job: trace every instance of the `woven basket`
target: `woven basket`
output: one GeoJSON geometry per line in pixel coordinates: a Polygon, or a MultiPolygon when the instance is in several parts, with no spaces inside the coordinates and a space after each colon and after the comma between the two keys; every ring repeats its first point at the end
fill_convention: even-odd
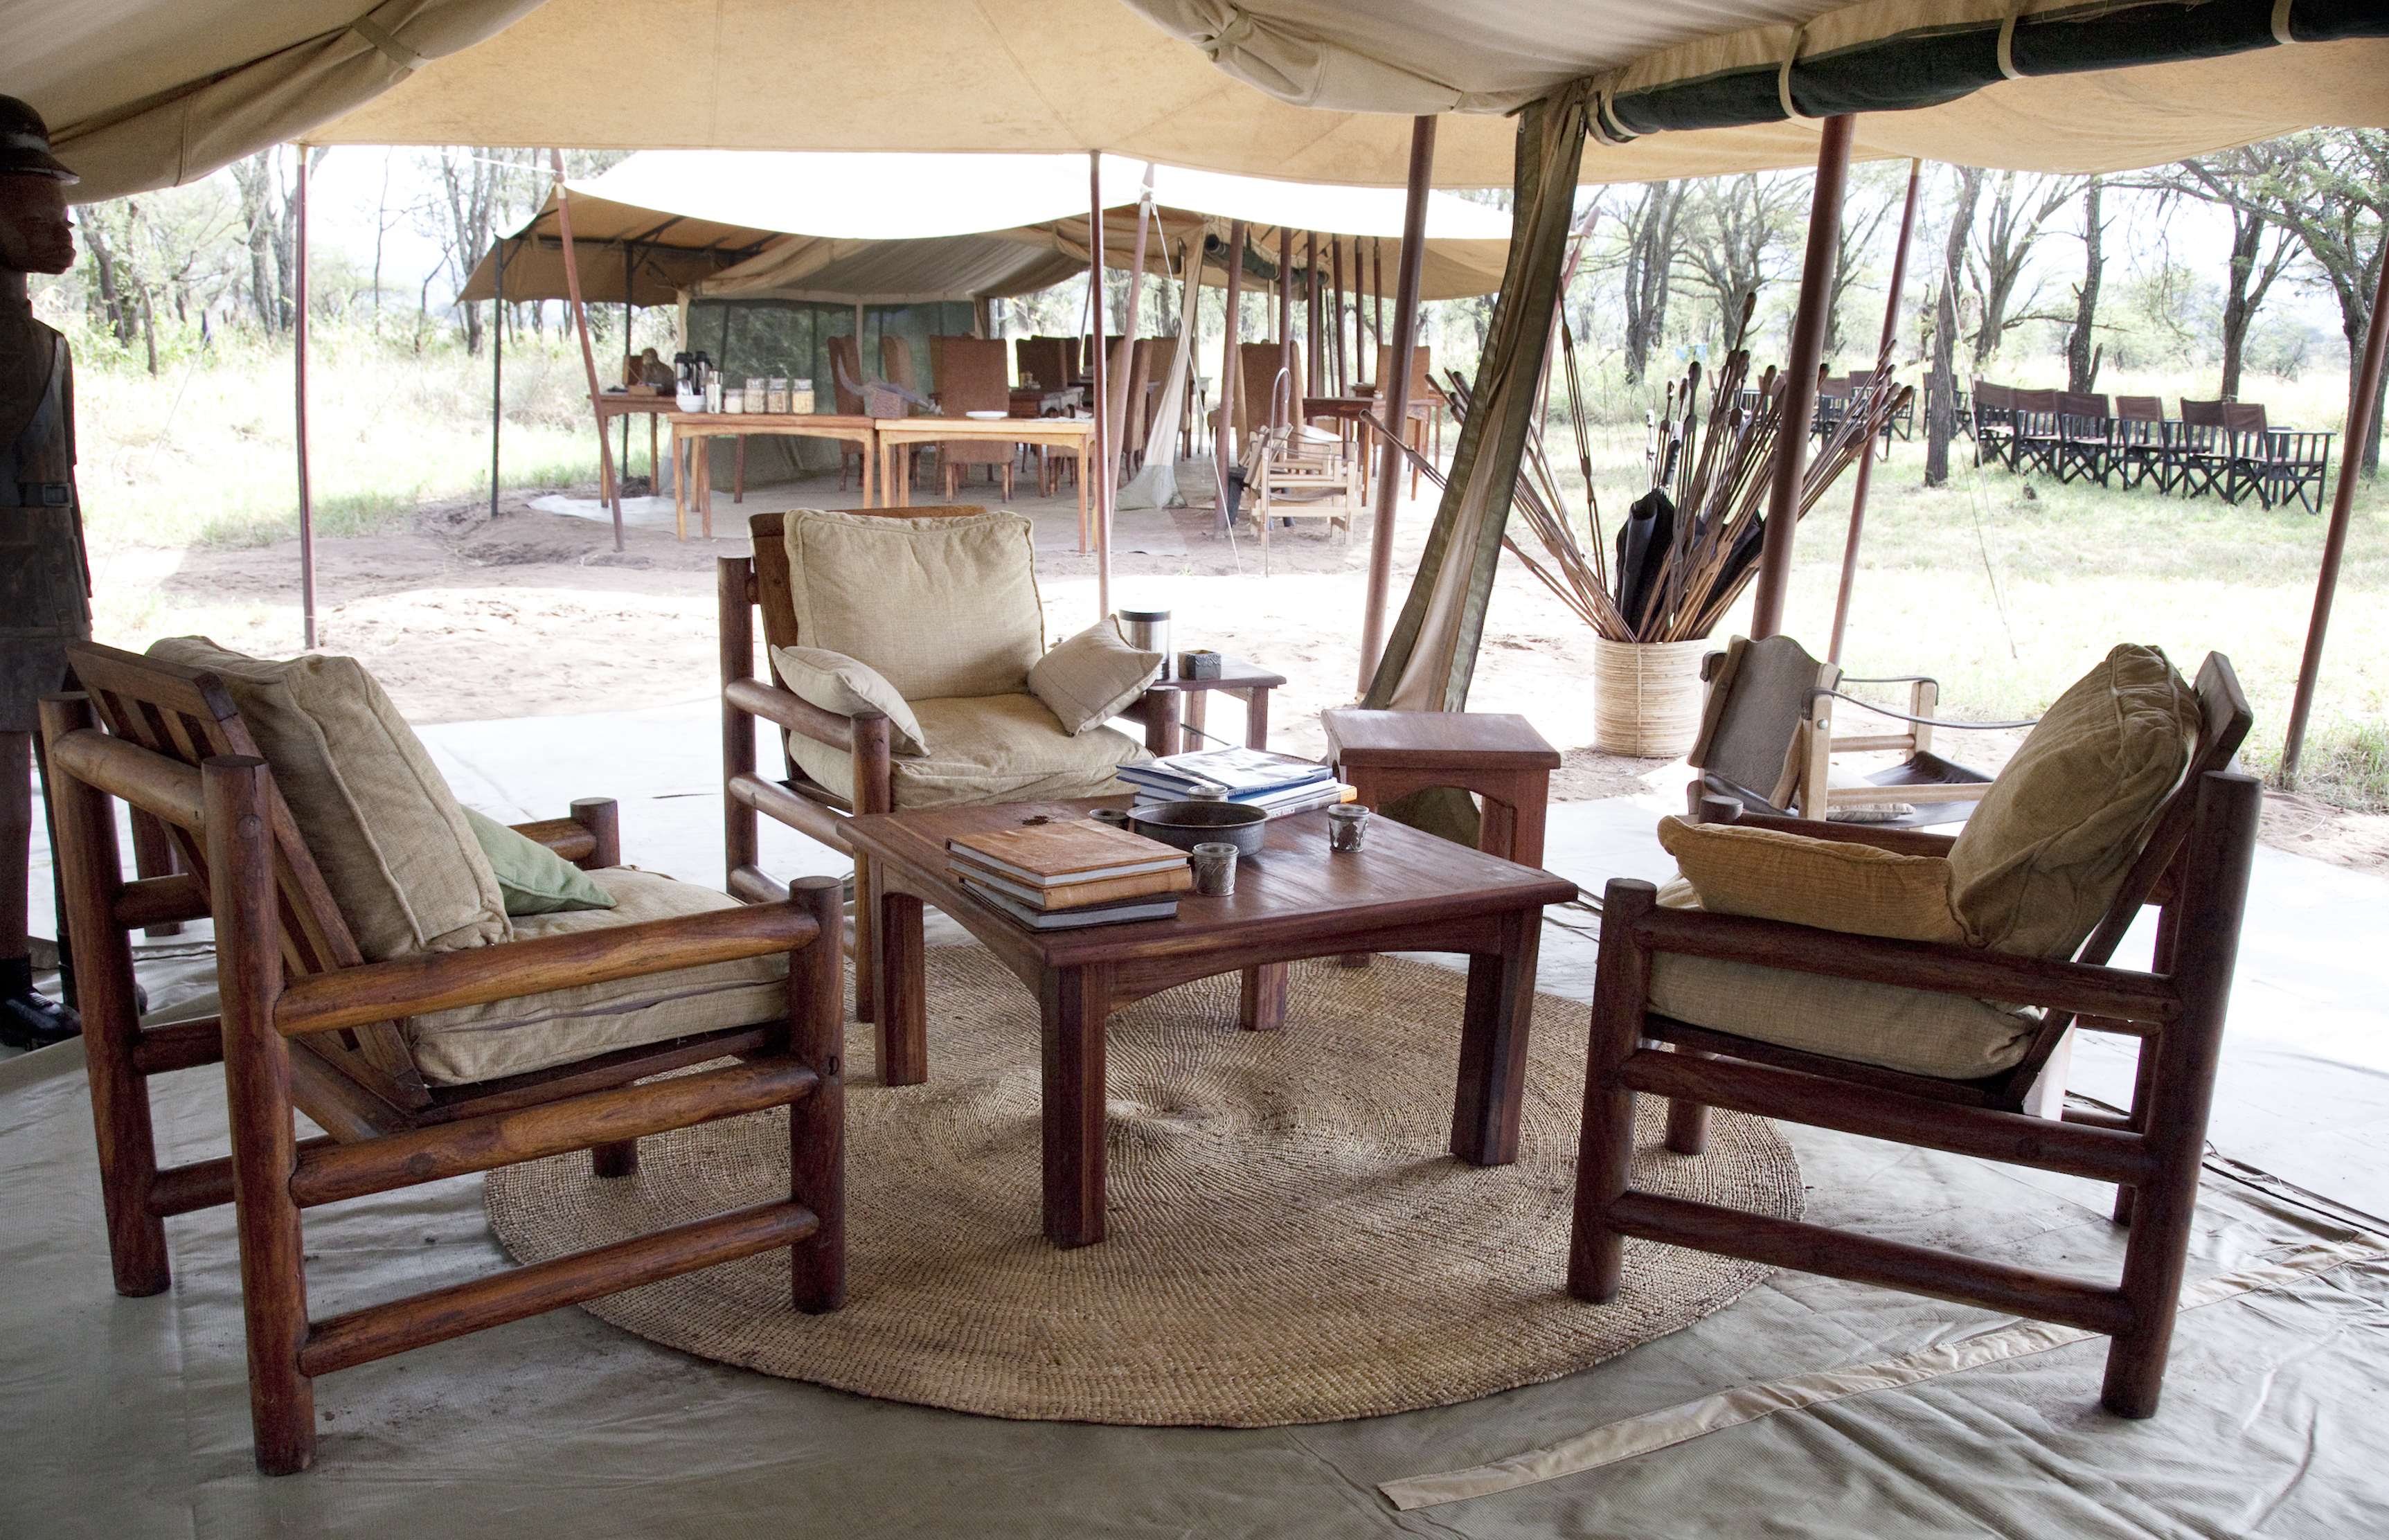
{"type": "Polygon", "coordinates": [[[1624,643],[1594,638],[1595,747],[1605,753],[1642,758],[1670,758],[1689,751],[1697,737],[1703,702],[1703,688],[1699,674],[1701,659],[1717,645],[1708,640],[1650,643],[1624,643]]]}

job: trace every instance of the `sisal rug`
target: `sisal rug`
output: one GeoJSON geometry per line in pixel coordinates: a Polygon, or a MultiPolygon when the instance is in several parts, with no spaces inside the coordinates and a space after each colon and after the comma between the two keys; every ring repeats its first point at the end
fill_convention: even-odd
{"type": "MultiPolygon", "coordinates": [[[[1268,1426],[1371,1416],[1458,1402],[1565,1375],[1698,1320],[1755,1285],[1765,1267],[1629,1241],[1624,1293],[1604,1307],[1570,1300],[1562,1288],[1588,1017],[1583,1003],[1538,997],[1518,1162],[1479,1170],[1446,1153],[1464,981],[1458,973],[1387,956],[1359,971],[1327,961],[1294,964],[1287,1029],[1276,1035],[1238,1031],[1234,975],[1204,980],[1117,1012],[1108,1024],[1109,1241],[1064,1253],[1041,1236],[1038,1013],[1029,993],[981,948],[953,946],[927,953],[930,1081],[891,1089],[861,1074],[849,1086],[850,1303],[838,1313],[807,1317],[787,1306],[786,1253],[770,1253],[590,1303],[596,1316],[646,1339],[711,1359],[864,1394],[993,1416],[1143,1425],[1268,1426]]],[[[775,1111],[645,1139],[635,1177],[598,1181],[584,1152],[491,1173],[485,1203],[495,1230],[515,1257],[529,1263],[786,1193],[785,1114],[775,1111]]],[[[1676,1157],[1660,1146],[1664,1105],[1644,1097],[1637,1185],[1779,1216],[1797,1216],[1802,1189],[1794,1154],[1764,1120],[1718,1113],[1708,1155],[1676,1157]]],[[[870,1065],[870,1027],[850,1027],[850,1062],[870,1065]]]]}

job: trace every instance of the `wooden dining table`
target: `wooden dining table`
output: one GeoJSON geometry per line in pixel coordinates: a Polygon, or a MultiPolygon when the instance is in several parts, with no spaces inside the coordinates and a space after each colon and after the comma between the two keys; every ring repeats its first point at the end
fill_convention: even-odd
{"type": "Polygon", "coordinates": [[[1083,462],[1092,449],[1092,437],[1096,425],[1093,418],[1045,417],[1010,418],[925,417],[877,420],[881,486],[885,495],[884,507],[909,507],[909,477],[901,472],[901,452],[906,445],[967,439],[993,439],[1006,442],[1065,445],[1077,449],[1082,459],[1082,472],[1078,481],[1080,552],[1091,551],[1092,536],[1088,492],[1088,470],[1083,462]]]}
{"type": "Polygon", "coordinates": [[[741,484],[734,495],[742,498],[744,439],[748,434],[820,438],[860,445],[862,451],[863,507],[882,506],[873,477],[879,422],[867,416],[812,414],[674,413],[670,415],[674,477],[675,519],[679,539],[686,540],[688,512],[693,505],[699,514],[704,538],[711,539],[709,465],[703,446],[710,438],[734,437],[740,440],[741,484]],[[683,460],[683,444],[692,445],[692,452],[683,460]]]}

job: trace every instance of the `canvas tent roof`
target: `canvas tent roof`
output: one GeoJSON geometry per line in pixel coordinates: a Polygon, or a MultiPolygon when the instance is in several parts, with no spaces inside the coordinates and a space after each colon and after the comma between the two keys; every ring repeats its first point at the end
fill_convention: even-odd
{"type": "Polygon", "coordinates": [[[1407,163],[1407,113],[1446,110],[1434,175],[1445,187],[1507,184],[1515,139],[1500,108],[1566,79],[1603,75],[1616,142],[1588,146],[1584,180],[1631,181],[1811,164],[1815,131],[1783,111],[1861,110],[1856,152],[2047,171],[2125,170],[2318,124],[2389,126],[2389,12],[2375,0],[2215,0],[2121,5],[2063,0],[1881,0],[1838,8],[1817,0],[1513,0],[1500,7],[1339,0],[981,0],[968,7],[933,0],[387,0],[359,15],[362,0],[16,0],[0,17],[0,91],[26,97],[47,116],[90,200],[187,180],[273,142],[1012,152],[1110,150],[1140,159],[1298,181],[1398,186],[1407,163]],[[2170,53],[2174,61],[2107,67],[2170,53]]]}
{"type": "MultiPolygon", "coordinates": [[[[656,152],[636,155],[596,178],[569,184],[583,296],[592,301],[622,301],[629,248],[629,298],[638,305],[671,303],[683,290],[708,297],[757,294],[872,303],[1012,296],[1049,286],[1085,270],[1087,167],[1082,157],[656,152]]],[[[1194,247],[1242,218],[1264,232],[1260,244],[1274,263],[1278,233],[1289,226],[1378,240],[1387,273],[1399,260],[1402,197],[1387,190],[1311,186],[1156,167],[1155,195],[1165,240],[1194,247]]],[[[1510,221],[1501,210],[1438,194],[1430,200],[1423,292],[1429,299],[1492,292],[1501,281],[1510,221]]],[[[561,245],[553,196],[538,215],[506,240],[506,294],[516,300],[561,297],[566,289],[561,245]]],[[[1130,265],[1143,166],[1109,156],[1103,162],[1108,265],[1130,265]]],[[[495,294],[495,248],[479,263],[461,298],[484,300],[495,294]]],[[[1146,264],[1157,274],[1169,262],[1156,241],[1146,264]]],[[[1223,259],[1214,253],[1206,281],[1224,283],[1223,259]]]]}

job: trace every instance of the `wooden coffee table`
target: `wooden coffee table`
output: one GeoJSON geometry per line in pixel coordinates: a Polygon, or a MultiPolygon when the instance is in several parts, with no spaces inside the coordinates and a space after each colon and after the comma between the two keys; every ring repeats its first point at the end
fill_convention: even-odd
{"type": "Polygon", "coordinates": [[[1323,811],[1271,821],[1261,857],[1239,863],[1235,895],[1219,899],[1183,894],[1178,918],[1037,934],[971,898],[948,873],[948,838],[1017,824],[1034,816],[1074,817],[1126,798],[892,812],[855,817],[843,829],[850,845],[868,860],[872,891],[857,897],[879,908],[878,956],[857,961],[876,973],[878,1067],[886,1084],[917,1084],[927,1078],[922,914],[925,902],[948,914],[990,948],[1039,999],[1041,1017],[1044,1233],[1057,1245],[1075,1248],[1105,1239],[1105,1022],[1111,1010],[1193,980],[1235,970],[1243,974],[1240,1021],[1246,1029],[1274,1030],[1285,1020],[1285,963],[1295,959],[1372,951],[1424,950],[1469,955],[1450,1150],[1476,1165],[1503,1165],[1514,1160],[1541,908],[1577,896],[1570,882],[1380,820],[1372,821],[1363,852],[1334,857],[1327,851],[1323,811]]]}

